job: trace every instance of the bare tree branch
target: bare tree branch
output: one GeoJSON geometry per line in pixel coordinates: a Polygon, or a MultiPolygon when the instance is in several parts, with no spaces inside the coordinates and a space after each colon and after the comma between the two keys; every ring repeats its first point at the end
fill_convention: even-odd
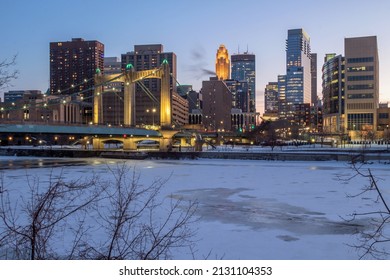
{"type": "Polygon", "coordinates": [[[374,191],[377,196],[376,202],[380,203],[384,209],[382,210],[372,211],[360,213],[355,213],[351,214],[352,218],[348,221],[353,221],[358,216],[363,217],[367,217],[370,219],[371,225],[370,229],[360,232],[359,244],[350,246],[356,249],[360,252],[360,259],[370,257],[376,259],[381,259],[390,256],[390,253],[386,247],[390,242],[390,236],[386,236],[386,227],[388,227],[390,220],[390,208],[378,184],[379,179],[374,176],[370,168],[363,169],[364,164],[357,167],[355,163],[352,163],[352,168],[356,174],[348,179],[349,180],[358,176],[367,179],[369,184],[364,187],[358,194],[350,196],[348,197],[358,197],[366,193],[374,191]]]}
{"type": "Polygon", "coordinates": [[[17,54],[9,60],[5,59],[5,60],[0,61],[0,89],[4,87],[9,86],[10,82],[14,79],[16,79],[18,75],[18,71],[17,70],[13,70],[9,69],[12,68],[16,63],[17,54]]]}

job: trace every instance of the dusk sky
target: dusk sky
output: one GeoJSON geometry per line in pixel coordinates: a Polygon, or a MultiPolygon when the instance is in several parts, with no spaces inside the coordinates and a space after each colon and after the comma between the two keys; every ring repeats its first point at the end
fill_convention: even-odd
{"type": "Polygon", "coordinates": [[[318,54],[318,94],[321,98],[321,69],[325,53],[344,54],[344,38],[376,35],[378,39],[380,74],[380,101],[390,101],[390,0],[338,0],[316,1],[301,0],[291,1],[274,0],[270,1],[256,0],[198,0],[194,1],[178,0],[151,0],[147,1],[115,0],[108,1],[94,0],[1,0],[0,19],[1,32],[0,47],[0,60],[11,58],[14,54],[18,55],[16,68],[20,73],[18,79],[12,82],[12,87],[1,89],[0,96],[7,90],[34,89],[46,91],[49,86],[49,42],[69,41],[73,38],[83,38],[87,40],[97,40],[105,44],[105,56],[118,56],[132,50],[135,44],[163,44],[165,52],[176,52],[178,63],[178,81],[182,84],[192,84],[195,90],[201,89],[201,80],[207,80],[209,76],[202,69],[215,71],[215,60],[216,52],[220,44],[225,44],[230,54],[248,51],[256,55],[257,97],[257,110],[263,113],[263,94],[266,83],[277,80],[277,74],[285,74],[285,43],[288,29],[304,28],[311,38],[311,49],[318,54]]]}

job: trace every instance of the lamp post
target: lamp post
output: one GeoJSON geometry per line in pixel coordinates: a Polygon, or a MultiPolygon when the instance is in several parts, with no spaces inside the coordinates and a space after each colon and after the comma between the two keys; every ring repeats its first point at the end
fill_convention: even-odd
{"type": "Polygon", "coordinates": [[[386,150],[388,153],[389,149],[389,125],[386,125],[386,143],[387,147],[386,150]]]}
{"type": "Polygon", "coordinates": [[[153,128],[155,123],[154,122],[154,115],[156,111],[156,108],[153,108],[152,111],[152,120],[153,126],[153,128]]]}
{"type": "Polygon", "coordinates": [[[152,110],[148,109],[146,111],[147,113],[151,112],[152,114],[152,125],[154,128],[154,123],[155,125],[154,120],[154,115],[156,111],[156,108],[152,108],[152,110]]]}

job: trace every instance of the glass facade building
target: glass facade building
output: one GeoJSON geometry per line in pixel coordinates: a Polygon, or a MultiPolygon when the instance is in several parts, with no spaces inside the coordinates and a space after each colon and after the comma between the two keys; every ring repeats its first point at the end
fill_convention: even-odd
{"type": "Polygon", "coordinates": [[[288,30],[288,37],[286,41],[286,103],[293,104],[311,103],[311,68],[310,45],[310,39],[306,32],[302,29],[294,29],[292,30],[288,30]]]}
{"type": "Polygon", "coordinates": [[[286,75],[278,75],[278,117],[281,119],[286,119],[287,117],[287,112],[286,93],[286,75]]]}
{"type": "Polygon", "coordinates": [[[326,54],[324,60],[324,64],[322,68],[322,84],[323,106],[323,131],[330,133],[344,133],[344,119],[345,97],[345,59],[341,55],[331,54],[326,54]]]}
{"type": "Polygon", "coordinates": [[[269,82],[266,86],[264,95],[265,109],[265,113],[278,113],[278,82],[269,82]]]}
{"type": "Polygon", "coordinates": [[[247,112],[251,112],[256,113],[256,77],[255,54],[249,54],[246,52],[242,54],[235,54],[231,55],[231,65],[232,63],[231,72],[231,79],[239,81],[243,81],[248,83],[249,93],[249,107],[247,112]]]}

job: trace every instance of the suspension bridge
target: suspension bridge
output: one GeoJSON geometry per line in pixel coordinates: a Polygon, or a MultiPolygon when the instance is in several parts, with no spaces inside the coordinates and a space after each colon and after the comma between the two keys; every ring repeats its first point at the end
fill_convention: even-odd
{"type": "Polygon", "coordinates": [[[53,144],[80,143],[93,145],[93,149],[103,149],[105,143],[122,142],[124,150],[135,150],[138,143],[144,140],[152,140],[158,142],[160,150],[168,150],[172,145],[172,139],[179,130],[171,129],[174,124],[172,118],[172,99],[170,87],[170,68],[167,60],[164,60],[159,68],[139,71],[135,71],[133,65],[128,64],[121,74],[104,75],[98,68],[95,75],[92,79],[85,79],[82,84],[94,79],[94,87],[70,94],[65,94],[78,85],[72,85],[68,88],[60,91],[49,99],[34,103],[34,109],[29,103],[18,106],[14,103],[0,109],[0,123],[1,145],[27,145],[34,140],[53,144]],[[92,101],[92,123],[81,125],[59,123],[34,124],[27,121],[17,123],[1,122],[10,111],[36,109],[50,109],[50,106],[63,105],[91,90],[94,92],[93,96],[81,99],[85,102],[92,101]],[[104,86],[114,82],[120,82],[123,86],[123,125],[117,127],[101,125],[103,121],[103,96],[106,92],[104,86]],[[160,123],[159,130],[136,128],[135,89],[137,84],[149,98],[160,105],[160,123]],[[142,82],[146,79],[161,79],[161,88],[160,101],[156,98],[142,82]]]}

